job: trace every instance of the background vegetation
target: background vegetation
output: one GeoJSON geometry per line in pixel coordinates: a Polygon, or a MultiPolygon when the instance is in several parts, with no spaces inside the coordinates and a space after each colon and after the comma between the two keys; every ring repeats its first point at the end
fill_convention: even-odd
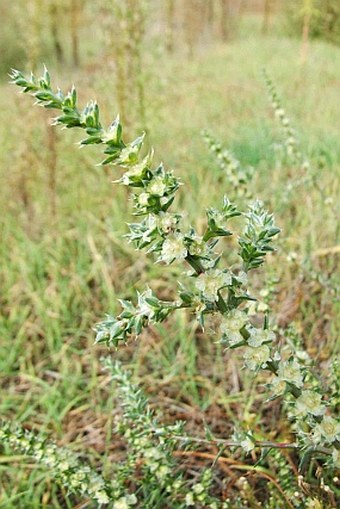
{"type": "MultiPolygon", "coordinates": [[[[201,129],[209,128],[246,165],[255,166],[253,194],[263,199],[282,229],[279,251],[271,257],[265,273],[255,278],[253,292],[262,302],[270,298],[279,328],[295,325],[307,350],[325,375],[339,348],[336,332],[339,313],[336,295],[339,242],[335,209],[339,192],[340,148],[340,98],[339,8],[337,2],[155,1],[128,0],[121,9],[113,0],[81,1],[3,0],[0,7],[3,23],[0,33],[1,64],[0,103],[0,339],[0,414],[47,433],[89,459],[94,466],[104,461],[104,473],[109,476],[112,463],[123,454],[122,444],[112,433],[112,417],[118,413],[108,376],[102,373],[98,359],[106,349],[93,344],[92,326],[108,312],[115,313],[116,297],[128,298],[152,279],[152,288],[164,300],[173,294],[179,272],[175,266],[165,270],[121,240],[132,209],[123,189],[112,185],[113,171],[97,167],[98,155],[95,148],[75,149],[79,134],[52,129],[49,124],[50,115],[35,107],[6,82],[10,66],[36,69],[44,61],[62,88],[74,82],[81,93],[80,102],[100,95],[101,109],[107,124],[119,110],[132,136],[144,128],[157,154],[186,184],[179,203],[194,224],[198,209],[202,211],[221,196],[218,170],[202,138],[201,129]],[[278,162],[276,146],[281,134],[269,104],[261,70],[264,66],[270,73],[301,140],[301,146],[317,169],[316,180],[321,192],[313,185],[297,186],[286,198],[287,185],[295,179],[295,169],[278,162]],[[256,293],[265,284],[275,289],[272,295],[256,293]]],[[[290,430],[285,420],[280,418],[280,402],[263,403],[263,387],[241,371],[242,363],[203,334],[191,317],[183,314],[147,331],[139,342],[113,353],[127,364],[149,395],[154,406],[161,407],[165,423],[185,418],[189,432],[199,435],[207,424],[217,435],[227,437],[238,421],[262,434],[289,437],[290,430]]],[[[81,507],[49,478],[49,473],[16,456],[8,456],[4,450],[0,456],[0,508],[81,507]]],[[[234,470],[231,490],[249,501],[243,507],[261,507],[269,482],[251,474],[246,494],[239,480],[244,472],[234,470]]],[[[325,495],[325,507],[334,507],[334,498],[325,495]]],[[[190,468],[204,461],[191,458],[190,468]]],[[[278,478],[280,474],[273,464],[271,474],[278,478]]]]}

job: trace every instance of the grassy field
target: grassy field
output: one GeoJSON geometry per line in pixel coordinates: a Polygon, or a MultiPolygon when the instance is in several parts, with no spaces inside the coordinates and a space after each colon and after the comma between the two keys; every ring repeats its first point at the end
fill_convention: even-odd
{"type": "MultiPolygon", "coordinates": [[[[96,165],[102,157],[95,147],[78,150],[75,144],[81,138],[77,132],[51,131],[47,125],[49,116],[7,83],[5,75],[0,86],[0,265],[0,383],[0,415],[45,432],[90,459],[94,466],[104,461],[104,474],[109,475],[120,442],[111,433],[113,415],[118,412],[109,379],[100,370],[99,358],[107,349],[93,345],[93,325],[107,313],[117,311],[116,299],[131,297],[148,283],[164,299],[173,295],[181,268],[155,266],[150,257],[138,253],[122,239],[131,216],[131,207],[124,189],[112,185],[115,174],[96,165]]],[[[319,41],[311,43],[309,58],[303,69],[299,63],[299,41],[282,37],[250,35],[226,44],[200,48],[190,60],[185,55],[149,57],[145,80],[148,140],[156,148],[156,158],[165,162],[183,180],[179,208],[188,210],[188,220],[199,228],[204,218],[204,208],[216,202],[229,188],[220,189],[218,170],[202,139],[201,130],[208,127],[243,163],[255,166],[254,194],[264,200],[282,229],[278,252],[270,258],[266,271],[253,277],[254,295],[263,282],[275,277],[278,281],[272,304],[274,316],[283,327],[294,322],[307,348],[325,373],[328,368],[328,359],[338,351],[335,290],[339,258],[337,220],[333,212],[339,195],[340,155],[340,49],[319,41]],[[313,185],[298,187],[285,202],[283,192],[294,175],[289,168],[276,168],[273,145],[280,137],[280,130],[269,105],[261,70],[264,65],[274,80],[283,103],[298,132],[302,147],[314,163],[321,158],[326,164],[317,175],[317,185],[323,189],[322,196],[313,185]]],[[[256,382],[241,370],[242,360],[222,350],[208,334],[202,334],[193,318],[183,313],[161,325],[149,329],[140,340],[111,354],[123,360],[146,390],[154,405],[161,408],[165,421],[181,418],[188,420],[188,429],[199,436],[206,422],[218,435],[228,437],[235,422],[241,421],[261,433],[289,436],[290,430],[284,419],[278,419],[280,405],[263,403],[261,379],[256,382]]],[[[43,469],[20,457],[7,455],[4,449],[0,455],[0,507],[4,509],[75,508],[80,501],[68,498],[43,469]]],[[[74,82],[81,92],[81,102],[97,97],[107,123],[117,114],[112,74],[105,66],[88,64],[76,70],[50,69],[54,81],[64,89],[74,82]]],[[[132,135],[140,129],[138,121],[128,129],[132,135]]]]}

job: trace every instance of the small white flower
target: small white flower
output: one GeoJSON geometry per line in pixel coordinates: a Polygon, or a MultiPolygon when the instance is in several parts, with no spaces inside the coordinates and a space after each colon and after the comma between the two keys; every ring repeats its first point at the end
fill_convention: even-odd
{"type": "Polygon", "coordinates": [[[119,158],[119,164],[124,165],[124,164],[128,164],[136,161],[140,146],[136,145],[134,146],[128,146],[121,150],[119,158]]]}
{"type": "Polygon", "coordinates": [[[202,292],[204,297],[210,302],[214,302],[218,300],[218,290],[223,287],[231,284],[231,277],[230,273],[227,273],[217,269],[211,269],[206,272],[202,274],[197,278],[196,283],[196,287],[202,292]]]}
{"type": "Polygon", "coordinates": [[[130,509],[128,508],[132,505],[135,505],[137,502],[137,498],[134,496],[136,495],[129,495],[122,497],[116,501],[115,501],[113,505],[113,509],[130,509]]]}
{"type": "Polygon", "coordinates": [[[189,244],[189,251],[191,255],[202,256],[206,253],[207,249],[207,244],[203,241],[203,237],[196,235],[192,237],[193,242],[189,244]]]}
{"type": "Polygon", "coordinates": [[[193,485],[193,492],[196,494],[202,494],[200,493],[204,492],[204,488],[205,489],[203,485],[200,483],[195,483],[197,484],[193,485]]]}
{"type": "Polygon", "coordinates": [[[316,498],[308,498],[307,501],[306,509],[323,509],[323,506],[320,501],[316,498]]]}
{"type": "Polygon", "coordinates": [[[126,497],[128,501],[129,505],[133,505],[137,504],[138,501],[136,495],[132,494],[128,495],[126,497]]]}
{"type": "Polygon", "coordinates": [[[161,450],[160,450],[156,447],[148,447],[144,452],[144,457],[147,458],[151,458],[154,460],[160,460],[162,457],[163,459],[163,454],[161,450]]]}
{"type": "Polygon", "coordinates": [[[186,258],[187,254],[187,249],[184,244],[183,235],[178,234],[167,238],[164,242],[162,246],[161,256],[161,260],[168,264],[175,260],[181,260],[186,258]]]}
{"type": "Polygon", "coordinates": [[[246,273],[247,272],[241,271],[237,274],[237,279],[242,285],[246,285],[248,281],[248,277],[246,273]]]}
{"type": "Polygon", "coordinates": [[[194,498],[193,493],[190,492],[186,494],[185,500],[186,506],[193,506],[194,504],[194,498]]]}
{"type": "Polygon", "coordinates": [[[156,477],[160,480],[162,481],[163,480],[169,475],[171,471],[169,467],[165,465],[161,465],[156,473],[156,477]]]}
{"type": "Polygon", "coordinates": [[[94,496],[94,497],[100,505],[101,504],[107,504],[111,501],[110,500],[108,496],[105,491],[98,491],[94,496]]]}
{"type": "Polygon", "coordinates": [[[150,194],[157,196],[163,196],[166,190],[166,185],[164,182],[162,178],[157,177],[152,180],[147,189],[150,194]]]}
{"type": "Polygon", "coordinates": [[[287,361],[283,362],[279,365],[278,376],[281,380],[284,380],[293,384],[298,387],[303,387],[303,375],[301,371],[300,367],[297,361],[293,360],[294,361],[287,361]]]}
{"type": "Polygon", "coordinates": [[[320,394],[314,391],[310,390],[304,390],[301,394],[296,401],[296,414],[299,415],[304,414],[307,412],[312,414],[316,416],[323,415],[325,411],[325,407],[322,403],[322,398],[320,394]]]}
{"type": "Polygon", "coordinates": [[[270,350],[267,345],[263,345],[256,348],[248,347],[245,349],[244,356],[245,363],[248,368],[252,370],[256,370],[257,368],[265,365],[269,361],[270,357],[270,350]]]}
{"type": "Polygon", "coordinates": [[[151,297],[152,297],[152,293],[151,289],[147,289],[147,290],[143,292],[144,293],[138,295],[138,308],[137,313],[142,316],[145,316],[151,319],[154,317],[154,310],[150,304],[146,301],[146,298],[151,297]]]}
{"type": "Polygon", "coordinates": [[[142,206],[146,206],[148,205],[148,201],[150,196],[147,192],[142,192],[138,197],[138,203],[142,206]]]}
{"type": "Polygon", "coordinates": [[[228,315],[224,316],[220,326],[220,331],[222,338],[227,340],[230,345],[236,344],[244,339],[240,331],[244,326],[247,322],[247,315],[240,310],[234,309],[228,313],[228,315]]]}
{"type": "Polygon", "coordinates": [[[70,468],[70,464],[66,461],[61,461],[58,466],[58,468],[62,471],[66,471],[70,468]]]}
{"type": "Polygon", "coordinates": [[[274,395],[278,396],[284,394],[284,393],[286,389],[286,382],[280,378],[276,376],[272,379],[271,384],[271,388],[274,395]]]}
{"type": "Polygon", "coordinates": [[[247,341],[250,346],[256,347],[260,346],[264,343],[268,343],[274,341],[276,337],[274,332],[273,331],[260,329],[251,328],[249,332],[250,332],[250,336],[247,341]]]}
{"type": "Polygon", "coordinates": [[[276,116],[279,118],[284,118],[285,116],[285,110],[282,108],[277,108],[275,112],[276,116]]]}
{"type": "Polygon", "coordinates": [[[330,416],[325,416],[321,422],[321,423],[316,425],[314,433],[314,439],[318,442],[322,441],[322,437],[329,442],[333,442],[340,438],[340,422],[336,420],[330,416]]]}
{"type": "Polygon", "coordinates": [[[258,312],[264,313],[265,312],[269,309],[269,308],[268,304],[264,303],[266,302],[260,301],[259,300],[257,308],[258,312]]]}
{"type": "Polygon", "coordinates": [[[165,212],[166,213],[161,213],[158,222],[159,229],[164,232],[167,233],[170,231],[177,225],[178,221],[175,215],[165,212]]]}

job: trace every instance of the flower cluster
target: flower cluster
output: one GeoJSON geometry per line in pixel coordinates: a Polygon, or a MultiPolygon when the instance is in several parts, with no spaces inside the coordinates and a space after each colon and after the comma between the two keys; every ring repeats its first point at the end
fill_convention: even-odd
{"type": "Polygon", "coordinates": [[[222,147],[222,145],[214,138],[212,134],[207,131],[203,131],[202,135],[211,153],[215,158],[217,164],[223,176],[230,185],[236,198],[251,198],[249,187],[253,177],[254,171],[253,167],[242,167],[240,162],[232,153],[232,152],[222,147]]]}

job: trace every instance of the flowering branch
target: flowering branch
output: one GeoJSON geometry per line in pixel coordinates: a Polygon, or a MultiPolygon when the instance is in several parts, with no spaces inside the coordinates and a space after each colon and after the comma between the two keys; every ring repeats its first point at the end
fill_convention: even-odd
{"type": "Polygon", "coordinates": [[[182,214],[169,212],[180,184],[171,171],[166,171],[162,163],[152,168],[153,148],[145,156],[141,156],[144,134],[126,144],[122,138],[122,128],[118,116],[107,130],[101,125],[99,105],[91,100],[83,110],[79,109],[75,86],[65,96],[59,89],[55,93],[51,87],[50,75],[45,67],[43,76],[38,80],[33,74],[27,79],[21,72],[13,70],[11,76],[12,82],[34,97],[39,105],[60,110],[62,114],[54,119],[54,123],[69,128],[77,127],[85,130],[87,137],[81,141],[80,145],[103,144],[106,157],[101,164],[118,166],[126,170],[117,182],[133,189],[134,215],[144,217],[140,222],[129,224],[128,240],[134,243],[137,249],[144,249],[155,254],[157,261],[169,264],[175,261],[185,261],[194,269],[190,276],[195,279],[195,285],[188,290],[181,286],[179,293],[179,300],[173,303],[165,303],[156,298],[149,289],[139,295],[137,306],[128,301],[121,301],[123,312],[117,317],[110,317],[96,326],[97,342],[104,342],[115,347],[121,341],[125,342],[131,334],[138,336],[144,327],[151,323],[163,321],[171,311],[184,307],[191,308],[203,327],[205,315],[218,312],[224,315],[237,308],[245,301],[251,299],[245,288],[247,272],[263,264],[267,252],[272,251],[271,243],[273,238],[280,230],[274,226],[273,218],[258,201],[242,214],[225,196],[221,209],[210,208],[206,211],[207,225],[204,233],[200,236],[192,226],[185,231],[182,214]],[[244,230],[238,241],[240,247],[239,256],[244,267],[223,269],[218,268],[222,256],[214,250],[219,239],[233,235],[226,224],[230,219],[242,215],[246,224],[244,230]]]}
{"type": "MultiPolygon", "coordinates": [[[[117,166],[125,170],[117,182],[131,188],[134,206],[134,215],[143,218],[138,222],[129,224],[128,239],[140,250],[144,249],[155,254],[157,262],[168,264],[179,261],[188,263],[193,270],[190,274],[188,288],[180,284],[178,299],[173,302],[162,301],[155,296],[149,288],[137,296],[137,304],[127,301],[120,301],[123,311],[116,317],[110,317],[96,326],[96,342],[104,342],[109,346],[116,346],[121,342],[126,342],[131,335],[137,336],[151,323],[161,322],[173,311],[183,308],[191,309],[203,328],[206,315],[220,315],[219,339],[221,343],[231,349],[242,347],[245,366],[256,374],[261,370],[270,371],[273,375],[269,385],[273,398],[282,396],[287,404],[298,439],[303,462],[306,457],[328,449],[333,453],[330,463],[339,464],[340,423],[333,418],[327,408],[327,402],[309,367],[290,349],[279,350],[274,332],[270,330],[267,317],[262,328],[255,327],[249,317],[247,302],[254,299],[247,292],[247,279],[250,271],[259,267],[264,263],[267,253],[273,251],[272,241],[279,232],[273,217],[257,200],[243,213],[225,196],[221,208],[210,208],[206,210],[207,221],[205,231],[200,234],[192,227],[185,229],[182,214],[170,211],[180,184],[179,180],[161,164],[153,166],[153,149],[142,156],[144,134],[129,143],[124,142],[119,117],[106,129],[101,125],[99,106],[91,100],[82,111],[77,107],[77,94],[74,87],[65,96],[60,90],[52,91],[47,69],[39,80],[33,74],[29,79],[18,71],[13,71],[11,77],[13,82],[35,97],[39,105],[60,110],[62,114],[53,121],[67,128],[77,127],[85,130],[87,137],[81,141],[80,145],[103,144],[105,157],[101,164],[117,166]],[[226,268],[220,268],[223,252],[216,252],[216,246],[223,237],[229,238],[233,233],[229,228],[229,221],[239,215],[245,225],[238,238],[238,263],[226,268]]],[[[297,160],[301,160],[289,121],[276,100],[275,107],[287,135],[287,152],[297,160]]],[[[257,445],[254,438],[249,433],[242,439],[248,451],[257,445]]]]}

